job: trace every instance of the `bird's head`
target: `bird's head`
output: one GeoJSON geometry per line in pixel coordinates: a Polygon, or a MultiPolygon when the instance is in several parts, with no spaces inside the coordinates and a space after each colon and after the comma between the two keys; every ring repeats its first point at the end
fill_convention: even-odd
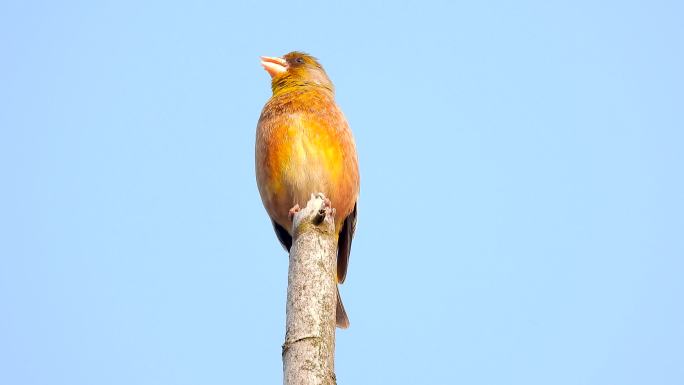
{"type": "Polygon", "coordinates": [[[323,68],[315,57],[302,52],[293,51],[281,57],[273,57],[261,56],[261,64],[272,78],[272,88],[274,95],[283,91],[303,86],[315,86],[322,87],[334,93],[334,87],[323,68]]]}

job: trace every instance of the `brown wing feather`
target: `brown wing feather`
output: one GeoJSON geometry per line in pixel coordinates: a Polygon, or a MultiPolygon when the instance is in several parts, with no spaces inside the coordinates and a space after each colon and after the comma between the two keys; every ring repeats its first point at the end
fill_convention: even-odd
{"type": "Polygon", "coordinates": [[[338,282],[342,283],[345,281],[349,259],[352,242],[356,226],[357,212],[357,204],[355,203],[352,211],[345,219],[339,234],[338,243],[337,268],[337,274],[338,282]]]}

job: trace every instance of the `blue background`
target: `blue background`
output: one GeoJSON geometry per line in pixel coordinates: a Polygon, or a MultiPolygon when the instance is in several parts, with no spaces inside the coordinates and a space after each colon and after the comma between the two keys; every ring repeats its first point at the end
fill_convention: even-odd
{"type": "Polygon", "coordinates": [[[320,58],[337,87],[337,98],[356,134],[362,176],[359,221],[347,282],[341,289],[353,326],[338,333],[337,370],[339,384],[684,384],[684,103],[683,6],[676,1],[440,2],[259,2],[237,5],[226,2],[52,2],[2,1],[0,9],[0,384],[257,384],[280,383],[287,260],[274,235],[257,193],[252,160],[256,121],[271,89],[257,57],[304,49],[320,58]]]}

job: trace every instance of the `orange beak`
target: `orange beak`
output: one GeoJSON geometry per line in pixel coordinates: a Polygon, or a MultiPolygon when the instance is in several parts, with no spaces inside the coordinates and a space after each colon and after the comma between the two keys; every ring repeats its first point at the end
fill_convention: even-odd
{"type": "Polygon", "coordinates": [[[261,64],[264,68],[269,74],[272,78],[287,71],[287,63],[285,59],[278,57],[273,57],[261,56],[261,64]]]}

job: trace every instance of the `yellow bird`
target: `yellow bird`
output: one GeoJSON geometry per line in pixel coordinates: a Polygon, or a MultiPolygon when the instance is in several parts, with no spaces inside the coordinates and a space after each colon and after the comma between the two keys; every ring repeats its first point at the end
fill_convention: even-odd
{"type": "MultiPolygon", "coordinates": [[[[311,194],[321,192],[330,200],[332,207],[336,210],[335,227],[338,234],[337,279],[340,284],[345,281],[352,239],[355,231],[360,180],[355,144],[351,130],[341,110],[335,102],[334,87],[323,68],[315,58],[302,52],[292,52],[280,57],[261,57],[261,64],[271,77],[272,95],[264,107],[257,125],[255,158],[257,183],[263,204],[272,221],[277,237],[288,252],[292,244],[291,224],[291,213],[307,203],[311,194]]],[[[350,325],[338,291],[337,300],[336,322],[338,327],[345,328],[350,325]]]]}

